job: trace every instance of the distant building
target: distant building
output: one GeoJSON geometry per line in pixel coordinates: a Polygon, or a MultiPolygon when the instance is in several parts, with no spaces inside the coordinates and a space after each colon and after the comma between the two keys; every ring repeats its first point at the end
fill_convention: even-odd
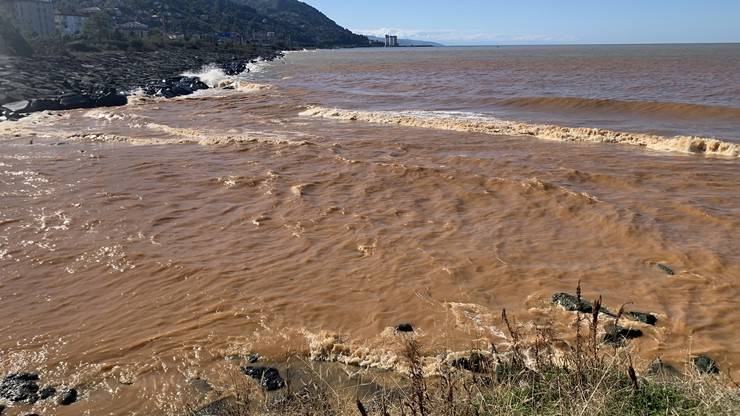
{"type": "Polygon", "coordinates": [[[137,22],[131,22],[123,24],[119,27],[119,31],[126,36],[140,39],[146,37],[148,34],[149,27],[147,25],[137,22]]]}
{"type": "Polygon", "coordinates": [[[398,41],[398,37],[393,35],[385,35],[385,46],[388,47],[398,47],[399,45],[398,41]]]}
{"type": "Polygon", "coordinates": [[[54,18],[55,25],[58,32],[64,35],[73,36],[80,35],[83,31],[84,25],[87,17],[80,13],[68,11],[62,11],[55,13],[54,18]]]}
{"type": "Polygon", "coordinates": [[[23,33],[34,36],[45,37],[49,37],[53,35],[55,31],[53,5],[51,0],[4,0],[1,4],[5,7],[18,30],[23,33]]]}

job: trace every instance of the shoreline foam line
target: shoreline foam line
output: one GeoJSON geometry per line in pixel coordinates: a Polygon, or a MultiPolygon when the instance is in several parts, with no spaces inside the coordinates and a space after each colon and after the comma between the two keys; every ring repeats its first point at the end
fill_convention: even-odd
{"type": "Polygon", "coordinates": [[[643,147],[654,151],[687,153],[738,158],[740,154],[740,144],[728,142],[719,139],[690,136],[677,136],[671,137],[642,133],[633,133],[586,127],[569,127],[541,124],[532,124],[503,120],[466,113],[419,111],[359,111],[320,107],[310,107],[299,115],[313,117],[394,125],[452,131],[480,133],[492,135],[519,136],[528,136],[540,139],[565,142],[582,142],[626,144],[643,147]]]}

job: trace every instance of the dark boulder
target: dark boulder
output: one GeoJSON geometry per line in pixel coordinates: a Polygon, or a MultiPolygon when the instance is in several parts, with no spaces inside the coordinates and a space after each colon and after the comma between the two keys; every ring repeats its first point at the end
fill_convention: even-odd
{"type": "Polygon", "coordinates": [[[673,269],[667,265],[666,264],[658,263],[657,266],[659,269],[668,275],[675,275],[675,273],[673,269]]]}
{"type": "Polygon", "coordinates": [[[693,357],[692,361],[695,367],[699,373],[704,374],[718,374],[720,371],[718,366],[716,362],[712,359],[706,356],[702,356],[693,357]]]}
{"type": "Polygon", "coordinates": [[[38,399],[38,394],[39,388],[37,381],[39,380],[38,375],[31,373],[14,373],[6,376],[0,383],[0,398],[12,402],[22,402],[35,403],[38,399]]]}
{"type": "Polygon", "coordinates": [[[607,331],[604,337],[603,342],[607,344],[611,345],[615,347],[619,347],[624,346],[625,342],[632,339],[638,338],[643,336],[643,332],[638,329],[633,329],[612,325],[607,331]]]}
{"type": "Polygon", "coordinates": [[[166,98],[172,98],[180,96],[189,95],[199,90],[208,89],[208,85],[202,82],[199,78],[195,77],[180,76],[147,83],[142,90],[148,95],[153,96],[158,96],[166,98]]]}
{"type": "Polygon", "coordinates": [[[222,64],[221,67],[224,72],[228,76],[234,76],[242,73],[247,71],[247,65],[246,61],[242,60],[232,60],[232,61],[222,64]]]}
{"type": "Polygon", "coordinates": [[[52,397],[56,394],[56,390],[55,388],[51,386],[47,386],[42,389],[38,392],[38,396],[40,400],[45,400],[52,397]]]}
{"type": "MultiPolygon", "coordinates": [[[[557,293],[552,296],[552,302],[562,307],[567,311],[575,312],[576,311],[583,313],[593,313],[593,307],[591,303],[583,298],[579,300],[576,296],[561,292],[562,293],[557,293]]],[[[600,313],[609,316],[614,317],[615,315],[607,309],[601,306],[600,313]]]]}
{"type": "Polygon", "coordinates": [[[74,403],[77,401],[78,393],[75,389],[67,389],[61,392],[58,400],[58,404],[66,406],[74,403]]]}
{"type": "Polygon", "coordinates": [[[82,94],[76,94],[65,94],[59,98],[59,102],[61,109],[65,110],[80,109],[90,108],[94,108],[96,104],[94,99],[88,95],[82,94]]]}
{"type": "Polygon", "coordinates": [[[280,375],[277,369],[269,367],[264,367],[246,366],[241,368],[242,372],[253,379],[258,381],[263,388],[268,391],[276,391],[286,386],[284,379],[280,375]]]}
{"type": "Polygon", "coordinates": [[[625,316],[636,321],[644,323],[650,325],[655,326],[657,322],[657,317],[652,314],[641,312],[637,312],[633,311],[631,312],[625,312],[624,315],[625,316]]]}
{"type": "Polygon", "coordinates": [[[457,359],[452,362],[452,366],[458,368],[477,373],[483,373],[487,371],[490,367],[490,359],[487,357],[477,352],[473,352],[469,357],[462,357],[457,359]]]}
{"type": "Polygon", "coordinates": [[[103,93],[96,98],[95,103],[95,107],[113,107],[126,105],[129,101],[125,95],[118,94],[118,92],[114,90],[108,90],[103,93]]]}
{"type": "Polygon", "coordinates": [[[408,333],[410,332],[414,332],[414,330],[413,326],[409,323],[402,323],[395,326],[395,330],[398,332],[404,332],[408,333]]]}
{"type": "Polygon", "coordinates": [[[5,406],[5,405],[0,404],[0,415],[2,415],[3,414],[6,407],[5,406]]]}
{"type": "Polygon", "coordinates": [[[58,100],[52,99],[35,99],[31,101],[27,112],[53,111],[62,110],[63,108],[58,100]]]}

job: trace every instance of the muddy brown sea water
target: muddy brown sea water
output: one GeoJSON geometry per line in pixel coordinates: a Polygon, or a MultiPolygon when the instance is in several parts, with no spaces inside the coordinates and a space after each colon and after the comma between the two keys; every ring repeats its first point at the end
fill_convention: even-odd
{"type": "Polygon", "coordinates": [[[601,294],[610,309],[632,301],[631,308],[656,313],[659,323],[631,345],[646,364],[656,356],[681,365],[689,354],[707,353],[736,379],[740,363],[737,284],[740,277],[740,166],[737,149],[740,102],[740,60],[737,45],[695,47],[476,48],[382,51],[363,50],[296,53],[240,78],[237,90],[213,90],[174,101],[139,99],[124,108],[35,115],[0,128],[0,372],[39,371],[44,383],[78,385],[83,398],[71,407],[36,406],[44,415],[177,414],[184,396],[193,395],[188,379],[203,378],[217,386],[228,384],[236,365],[223,357],[256,352],[278,361],[293,354],[325,353],[324,357],[379,368],[395,368],[393,325],[410,321],[425,344],[441,350],[460,351],[485,339],[507,343],[499,315],[503,307],[521,323],[549,321],[567,331],[573,316],[549,304],[553,292],[573,291],[580,280],[589,299],[601,294]],[[656,264],[668,264],[676,273],[668,276],[656,264]],[[633,139],[647,135],[656,147],[633,139]],[[724,61],[725,71],[710,63],[724,61]]]}

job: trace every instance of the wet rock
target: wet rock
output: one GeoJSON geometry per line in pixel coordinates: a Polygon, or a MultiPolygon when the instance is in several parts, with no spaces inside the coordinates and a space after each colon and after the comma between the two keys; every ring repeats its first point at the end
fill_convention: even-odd
{"type": "Polygon", "coordinates": [[[706,356],[702,356],[693,357],[692,361],[695,367],[699,373],[704,374],[718,374],[720,371],[718,366],[716,362],[712,359],[706,356]]]}
{"type": "Polygon", "coordinates": [[[38,394],[39,388],[37,381],[39,380],[38,375],[31,373],[14,373],[6,376],[0,383],[0,398],[13,402],[22,402],[35,403],[38,399],[38,394]]]}
{"type": "Polygon", "coordinates": [[[70,389],[67,389],[61,392],[58,400],[58,404],[66,406],[72,404],[76,402],[78,397],[78,392],[74,388],[70,389]]]}
{"type": "Polygon", "coordinates": [[[462,357],[457,359],[452,362],[452,366],[458,368],[477,373],[483,373],[487,371],[490,366],[490,362],[489,358],[479,353],[475,352],[468,357],[462,357]]]}
{"type": "Polygon", "coordinates": [[[199,90],[208,89],[208,85],[204,83],[197,77],[192,77],[183,76],[179,77],[173,77],[149,83],[143,88],[145,94],[152,96],[160,96],[168,99],[180,96],[189,95],[199,90]]]}
{"type": "Polygon", "coordinates": [[[87,95],[81,94],[73,94],[65,94],[59,98],[59,102],[61,109],[66,110],[76,109],[93,108],[95,107],[95,100],[91,97],[87,95]]]}
{"type": "Polygon", "coordinates": [[[27,110],[27,112],[52,111],[62,110],[63,108],[58,100],[52,99],[35,99],[31,100],[30,104],[27,110]]]}
{"type": "Polygon", "coordinates": [[[268,391],[278,390],[285,387],[285,381],[280,375],[277,369],[269,367],[262,367],[246,366],[241,368],[242,372],[253,379],[259,381],[261,386],[268,391]]]}
{"type": "Polygon", "coordinates": [[[3,414],[5,409],[6,409],[5,405],[0,404],[0,415],[2,415],[3,414]]]}
{"type": "Polygon", "coordinates": [[[95,107],[113,107],[126,105],[129,101],[125,95],[118,94],[118,92],[114,90],[108,90],[95,99],[95,107]]]}
{"type": "Polygon", "coordinates": [[[31,103],[27,100],[20,100],[22,101],[18,101],[4,104],[2,107],[12,112],[19,113],[26,113],[31,103]]]}
{"type": "Polygon", "coordinates": [[[623,315],[636,321],[644,323],[650,325],[655,326],[657,322],[657,318],[655,315],[648,313],[632,311],[633,312],[627,312],[623,315]]]}
{"type": "Polygon", "coordinates": [[[402,323],[397,325],[396,325],[394,329],[398,332],[404,332],[408,333],[410,332],[414,332],[414,329],[412,325],[408,323],[402,323]]]}
{"type": "Polygon", "coordinates": [[[638,329],[633,329],[612,325],[607,331],[604,337],[603,342],[616,347],[620,347],[624,345],[627,340],[638,338],[643,336],[643,332],[638,329]]]}
{"type": "Polygon", "coordinates": [[[40,400],[45,400],[52,397],[56,394],[56,390],[55,388],[51,386],[47,386],[42,389],[38,392],[38,396],[40,400]]]}
{"type": "Polygon", "coordinates": [[[224,63],[221,67],[225,74],[229,76],[234,76],[242,73],[247,71],[247,65],[246,61],[242,60],[233,60],[230,62],[224,63]]]}
{"type": "Polygon", "coordinates": [[[658,263],[657,266],[658,268],[668,275],[675,275],[675,273],[673,269],[667,265],[666,264],[658,263]]]}
{"type": "Polygon", "coordinates": [[[677,377],[681,376],[681,372],[673,366],[665,363],[659,358],[650,364],[646,372],[650,375],[665,377],[677,377]]]}
{"type": "MultiPolygon", "coordinates": [[[[576,311],[583,313],[593,313],[593,307],[591,303],[583,298],[579,301],[577,297],[567,293],[561,292],[553,295],[552,298],[552,302],[562,307],[567,311],[575,312],[576,311]]],[[[602,306],[599,313],[609,316],[614,317],[615,315],[607,309],[602,306]]]]}

